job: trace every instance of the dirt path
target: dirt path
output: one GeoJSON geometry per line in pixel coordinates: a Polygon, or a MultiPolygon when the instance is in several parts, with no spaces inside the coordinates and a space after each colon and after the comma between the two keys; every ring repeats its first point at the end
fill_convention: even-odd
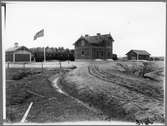
{"type": "Polygon", "coordinates": [[[86,66],[80,67],[71,72],[64,77],[62,86],[64,90],[74,97],[99,109],[103,111],[109,118],[109,120],[118,120],[135,121],[135,119],[141,119],[150,118],[155,120],[159,122],[163,122],[163,118],[162,116],[164,112],[163,103],[163,92],[161,86],[156,86],[157,83],[153,83],[140,78],[135,80],[135,78],[131,77],[125,77],[121,75],[120,76],[116,73],[109,73],[103,70],[105,63],[95,62],[97,63],[92,63],[86,66]]]}
{"type": "Polygon", "coordinates": [[[136,79],[137,80],[130,79],[132,78],[120,77],[122,76],[109,72],[111,73],[109,73],[105,71],[101,68],[99,66],[101,65],[97,64],[91,64],[90,66],[89,64],[88,71],[89,69],[89,74],[90,74],[96,77],[105,81],[112,82],[114,84],[116,84],[124,87],[132,91],[136,91],[136,92],[146,96],[150,98],[158,100],[163,101],[163,89],[159,90],[156,89],[159,87],[155,86],[151,86],[153,85],[147,81],[148,82],[144,82],[136,79]]]}
{"type": "MultiPolygon", "coordinates": [[[[61,76],[60,78],[60,75],[55,75],[51,77],[50,80],[52,84],[52,85],[55,89],[58,93],[59,91],[59,93],[71,98],[78,103],[82,105],[94,113],[99,114],[103,113],[99,110],[94,108],[95,107],[90,107],[89,105],[74,97],[70,95],[66,92],[61,89],[59,85],[61,85],[59,79],[60,81],[61,76]]],[[[105,115],[104,117],[106,118],[105,115]]]]}

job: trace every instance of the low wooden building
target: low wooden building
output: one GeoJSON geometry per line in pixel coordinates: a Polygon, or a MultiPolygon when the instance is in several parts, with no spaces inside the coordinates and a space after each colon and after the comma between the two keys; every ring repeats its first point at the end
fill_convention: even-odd
{"type": "Polygon", "coordinates": [[[127,55],[127,59],[130,60],[149,60],[150,58],[150,53],[146,52],[148,51],[142,50],[131,50],[125,55],[127,55]]]}
{"type": "Polygon", "coordinates": [[[27,47],[23,46],[18,46],[18,43],[15,43],[15,46],[11,48],[7,49],[5,53],[6,53],[6,62],[31,62],[32,54],[32,53],[27,47]]]}
{"type": "Polygon", "coordinates": [[[112,59],[113,49],[113,41],[114,41],[111,35],[109,34],[101,35],[100,33],[96,33],[98,34],[94,36],[90,36],[88,35],[82,36],[74,43],[75,47],[75,59],[112,59]]]}

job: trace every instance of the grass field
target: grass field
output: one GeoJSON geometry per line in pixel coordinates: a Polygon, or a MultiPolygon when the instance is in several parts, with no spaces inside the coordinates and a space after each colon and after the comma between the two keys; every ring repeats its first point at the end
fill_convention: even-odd
{"type": "Polygon", "coordinates": [[[47,79],[54,75],[59,73],[59,69],[44,69],[43,72],[38,68],[29,69],[31,68],[24,69],[20,68],[9,68],[11,69],[6,69],[6,98],[7,122],[19,122],[22,118],[31,101],[32,103],[33,101],[33,105],[28,115],[27,120],[29,122],[39,122],[37,123],[47,122],[51,123],[52,122],[76,121],[94,120],[103,120],[103,116],[99,115],[96,113],[91,111],[81,104],[72,99],[72,98],[59,93],[51,86],[51,82],[47,79]]]}
{"type": "Polygon", "coordinates": [[[104,114],[108,115],[108,120],[123,120],[127,121],[144,120],[149,119],[155,122],[159,122],[164,123],[164,73],[163,75],[164,70],[164,66],[163,62],[149,62],[141,61],[143,62],[136,61],[138,62],[97,62],[91,63],[94,65],[89,65],[80,67],[66,74],[62,80],[61,85],[63,89],[71,95],[87,103],[91,106],[101,109],[104,113],[104,114]],[[161,80],[156,80],[149,78],[144,77],[145,74],[151,72],[155,71],[161,69],[161,74],[157,74],[156,77],[161,76],[161,80]]]}
{"type": "Polygon", "coordinates": [[[70,97],[64,95],[56,91],[52,86],[49,78],[59,73],[59,66],[52,67],[56,63],[47,63],[48,66],[42,70],[40,67],[30,67],[24,69],[20,67],[18,68],[15,66],[6,70],[6,90],[7,94],[6,100],[7,118],[7,122],[19,122],[23,116],[31,101],[34,103],[27,118],[28,122],[48,122],[81,121],[98,121],[102,120],[107,121],[129,121],[142,120],[149,118],[157,122],[163,123],[164,121],[164,76],[164,66],[163,62],[143,62],[145,61],[137,62],[123,62],[119,61],[115,62],[105,61],[99,61],[95,62],[71,62],[70,64],[66,63],[62,64],[66,69],[58,86],[65,92],[93,108],[101,111],[99,112],[95,112],[85,107],[84,105],[70,97]],[[69,71],[68,67],[70,68],[70,73],[69,71]]]}

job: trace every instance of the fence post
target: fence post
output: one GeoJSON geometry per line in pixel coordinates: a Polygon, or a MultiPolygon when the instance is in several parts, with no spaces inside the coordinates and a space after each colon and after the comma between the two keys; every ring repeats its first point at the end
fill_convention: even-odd
{"type": "Polygon", "coordinates": [[[69,53],[68,55],[68,65],[69,63],[69,53]]]}
{"type": "Polygon", "coordinates": [[[42,63],[42,73],[43,71],[43,61],[42,63]]]}
{"type": "Polygon", "coordinates": [[[25,67],[26,63],[24,62],[23,64],[24,70],[25,73],[25,67]]]}
{"type": "Polygon", "coordinates": [[[60,68],[59,72],[60,70],[60,76],[61,74],[61,61],[59,61],[60,68]]]}
{"type": "Polygon", "coordinates": [[[8,63],[8,70],[9,68],[9,61],[8,63]]]}

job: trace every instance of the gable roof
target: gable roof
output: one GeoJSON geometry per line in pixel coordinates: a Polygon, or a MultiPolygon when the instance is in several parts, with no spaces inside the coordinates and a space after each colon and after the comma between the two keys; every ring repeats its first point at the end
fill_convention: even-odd
{"type": "Polygon", "coordinates": [[[131,52],[133,52],[137,54],[144,55],[151,55],[151,54],[144,50],[130,50],[126,55],[131,52]]]}
{"type": "Polygon", "coordinates": [[[110,40],[113,42],[114,41],[111,35],[110,34],[106,34],[102,35],[98,34],[100,35],[90,36],[81,36],[75,43],[79,41],[80,39],[84,39],[88,42],[92,44],[97,44],[103,41],[110,40]]]}
{"type": "Polygon", "coordinates": [[[7,49],[6,52],[14,52],[18,50],[26,50],[30,52],[31,52],[27,47],[23,46],[19,46],[17,47],[12,47],[7,49]]]}

